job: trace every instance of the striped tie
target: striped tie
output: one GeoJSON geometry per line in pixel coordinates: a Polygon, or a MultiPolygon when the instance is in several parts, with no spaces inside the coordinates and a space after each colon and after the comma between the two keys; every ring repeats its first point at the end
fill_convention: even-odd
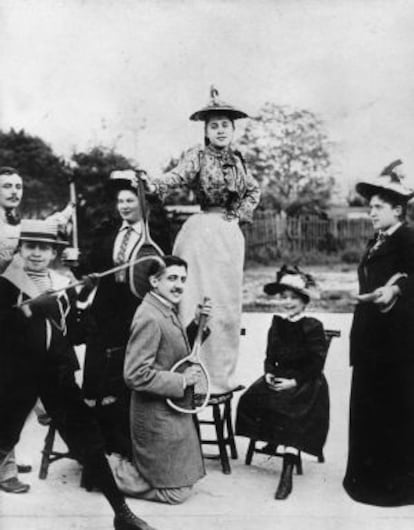
{"type": "MultiPolygon", "coordinates": [[[[129,241],[132,235],[133,228],[129,225],[124,234],[119,250],[115,259],[115,264],[118,265],[124,264],[126,261],[126,253],[129,241]]],[[[126,282],[126,269],[116,272],[116,280],[119,282],[126,282]]]]}
{"type": "Polygon", "coordinates": [[[368,253],[368,256],[371,257],[384,242],[387,238],[387,234],[386,234],[382,232],[378,232],[376,236],[376,239],[374,244],[370,249],[368,253]]]}

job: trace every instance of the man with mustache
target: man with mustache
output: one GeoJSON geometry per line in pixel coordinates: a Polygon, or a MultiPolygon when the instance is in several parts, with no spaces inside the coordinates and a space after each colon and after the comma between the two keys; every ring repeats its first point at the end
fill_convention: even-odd
{"type": "MultiPolygon", "coordinates": [[[[119,488],[126,494],[148,500],[178,505],[188,498],[196,481],[203,477],[205,473],[197,431],[191,415],[173,411],[166,402],[166,398],[182,398],[187,386],[194,385],[200,377],[199,369],[194,367],[187,368],[184,373],[171,373],[172,366],[190,353],[189,338],[195,335],[197,317],[185,331],[177,315],[177,306],[182,297],[187,277],[187,262],[175,256],[165,256],[163,265],[156,263],[149,274],[151,288],[136,311],[131,328],[131,334],[127,348],[124,369],[124,377],[127,385],[132,391],[130,410],[133,463],[119,457],[111,457],[111,465],[119,488]]],[[[210,304],[206,303],[203,308],[204,313],[211,310],[210,304]]]]}
{"type": "Polygon", "coordinates": [[[0,273],[4,271],[7,266],[11,261],[17,247],[20,230],[19,220],[16,211],[20,204],[23,192],[23,183],[22,179],[14,168],[8,167],[2,167],[0,170],[0,273]]]}

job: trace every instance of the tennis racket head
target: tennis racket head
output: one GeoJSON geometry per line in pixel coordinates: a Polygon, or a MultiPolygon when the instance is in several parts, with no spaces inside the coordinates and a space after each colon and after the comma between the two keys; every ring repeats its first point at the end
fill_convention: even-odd
{"type": "Polygon", "coordinates": [[[163,254],[161,250],[154,244],[149,243],[145,243],[137,249],[130,259],[129,275],[131,292],[140,299],[142,299],[150,289],[149,272],[153,267],[155,261],[160,264],[164,263],[162,258],[163,254]]]}
{"type": "Polygon", "coordinates": [[[203,363],[201,362],[194,362],[185,358],[177,363],[170,371],[174,373],[184,373],[186,369],[192,366],[197,366],[200,370],[200,377],[195,385],[189,386],[185,389],[183,398],[168,398],[167,401],[168,405],[178,412],[190,414],[195,414],[204,409],[208,402],[210,395],[210,382],[209,375],[203,363]]]}

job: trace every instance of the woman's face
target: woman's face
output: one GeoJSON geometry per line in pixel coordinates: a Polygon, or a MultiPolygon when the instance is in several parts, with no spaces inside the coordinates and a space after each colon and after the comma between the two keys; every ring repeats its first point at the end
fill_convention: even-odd
{"type": "Polygon", "coordinates": [[[140,220],[142,217],[139,200],[136,194],[130,190],[119,190],[117,197],[117,209],[122,219],[130,224],[133,224],[140,220]]]}
{"type": "Polygon", "coordinates": [[[304,311],[306,304],[304,298],[293,290],[289,289],[285,289],[281,294],[281,304],[286,315],[290,317],[293,317],[304,311]]]}
{"type": "Polygon", "coordinates": [[[206,136],[211,144],[216,147],[220,149],[224,148],[229,146],[233,138],[234,132],[234,124],[229,118],[224,115],[212,115],[206,123],[205,132],[206,136]]]}
{"type": "Polygon", "coordinates": [[[371,198],[369,205],[370,205],[370,209],[369,214],[371,218],[373,224],[374,230],[378,231],[379,230],[383,231],[386,230],[400,221],[400,217],[402,213],[402,209],[401,206],[393,206],[379,197],[375,195],[371,198]]]}

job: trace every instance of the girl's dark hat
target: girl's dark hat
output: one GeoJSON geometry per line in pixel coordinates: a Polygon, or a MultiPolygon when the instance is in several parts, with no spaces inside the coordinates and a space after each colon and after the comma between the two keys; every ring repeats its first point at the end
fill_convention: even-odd
{"type": "Polygon", "coordinates": [[[231,120],[235,120],[249,117],[246,113],[219,99],[219,92],[213,85],[210,90],[210,100],[208,105],[197,111],[190,116],[190,120],[197,121],[207,121],[207,120],[211,114],[222,113],[229,117],[231,120]]]}
{"type": "Polygon", "coordinates": [[[54,245],[67,245],[68,243],[58,238],[58,227],[56,222],[49,220],[27,219],[23,219],[21,223],[20,235],[19,240],[26,242],[33,242],[48,243],[54,245]]]}
{"type": "Polygon", "coordinates": [[[408,201],[410,198],[414,197],[414,190],[404,185],[402,181],[404,180],[405,176],[402,161],[399,159],[394,161],[383,169],[380,175],[371,181],[361,182],[357,183],[356,187],[356,191],[365,198],[369,200],[374,195],[385,191],[390,192],[408,201]]]}
{"type": "Polygon", "coordinates": [[[284,265],[276,274],[276,281],[269,283],[264,286],[264,292],[269,295],[280,293],[287,289],[290,289],[295,292],[306,298],[307,302],[311,299],[319,299],[320,297],[318,290],[317,292],[315,281],[311,275],[300,270],[297,266],[291,267],[284,265]]]}
{"type": "Polygon", "coordinates": [[[135,170],[129,169],[123,170],[116,170],[111,172],[109,180],[109,187],[115,191],[126,190],[133,191],[136,195],[138,192],[138,178],[136,174],[135,170]]]}

